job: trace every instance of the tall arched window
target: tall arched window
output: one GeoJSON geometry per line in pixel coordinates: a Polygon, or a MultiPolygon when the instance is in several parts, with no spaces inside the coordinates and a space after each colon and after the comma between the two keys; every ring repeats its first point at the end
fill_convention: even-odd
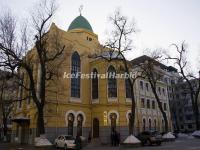
{"type": "Polygon", "coordinates": [[[94,70],[93,68],[92,77],[92,99],[98,99],[98,73],[96,67],[94,70]]]}
{"type": "Polygon", "coordinates": [[[67,120],[68,118],[68,135],[72,135],[73,137],[73,133],[74,121],[74,115],[71,113],[69,114],[67,120]]]}
{"type": "Polygon", "coordinates": [[[157,123],[155,118],[154,120],[154,125],[155,131],[157,128],[157,123]]]}
{"type": "Polygon", "coordinates": [[[72,55],[71,60],[71,72],[72,76],[71,81],[71,97],[81,98],[80,97],[80,73],[79,75],[80,71],[80,57],[78,53],[76,52],[75,51],[72,55]]]}
{"type": "Polygon", "coordinates": [[[131,87],[128,79],[125,79],[125,83],[126,91],[126,98],[131,98],[131,87]]]}
{"type": "Polygon", "coordinates": [[[117,97],[117,84],[116,75],[116,71],[114,67],[112,66],[111,65],[108,69],[108,96],[109,98],[116,97],[117,97]]]}
{"type": "Polygon", "coordinates": [[[143,131],[147,130],[146,129],[146,121],[147,120],[143,119],[143,131]]]}
{"type": "Polygon", "coordinates": [[[149,130],[151,130],[151,119],[149,119],[149,130]]]}

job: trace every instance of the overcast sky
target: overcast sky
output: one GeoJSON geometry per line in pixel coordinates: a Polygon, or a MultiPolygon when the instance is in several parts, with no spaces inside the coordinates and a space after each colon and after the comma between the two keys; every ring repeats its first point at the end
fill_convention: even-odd
{"type": "MultiPolygon", "coordinates": [[[[95,33],[98,34],[100,41],[104,41],[106,33],[105,31],[109,29],[108,25],[108,16],[114,12],[116,8],[120,8],[123,14],[127,16],[131,21],[132,17],[136,21],[137,27],[140,31],[133,38],[135,50],[128,55],[129,58],[133,58],[143,54],[143,51],[147,48],[155,49],[156,48],[164,48],[168,49],[171,43],[176,43],[180,44],[184,39],[188,45],[189,51],[189,57],[193,65],[197,66],[198,59],[200,54],[200,0],[57,0],[59,8],[54,19],[55,24],[64,30],[67,30],[69,25],[73,19],[79,15],[78,9],[80,5],[84,5],[82,15],[87,18],[91,25],[95,33]]],[[[14,14],[20,18],[29,15],[30,11],[33,7],[33,4],[37,2],[37,0],[0,0],[0,10],[4,9],[8,7],[12,10],[14,14]]]]}

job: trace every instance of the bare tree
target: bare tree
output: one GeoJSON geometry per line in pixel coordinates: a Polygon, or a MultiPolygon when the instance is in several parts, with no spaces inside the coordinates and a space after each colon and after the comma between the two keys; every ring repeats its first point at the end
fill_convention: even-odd
{"type": "Polygon", "coordinates": [[[11,112],[13,108],[13,105],[14,99],[16,95],[16,84],[14,84],[14,80],[11,77],[9,72],[2,71],[0,70],[0,102],[0,106],[1,116],[3,124],[3,130],[4,140],[8,140],[7,139],[8,123],[11,112]]]}
{"type": "Polygon", "coordinates": [[[185,81],[187,84],[187,88],[189,89],[190,93],[190,97],[191,99],[194,116],[195,117],[196,129],[198,130],[200,129],[199,112],[199,103],[198,98],[199,100],[200,86],[200,72],[198,72],[199,74],[199,76],[197,77],[193,75],[193,73],[187,71],[188,63],[188,61],[186,57],[186,46],[184,42],[180,45],[182,46],[178,46],[177,44],[172,44],[172,46],[174,46],[176,48],[177,56],[173,57],[168,54],[167,59],[170,60],[174,60],[175,65],[177,66],[179,70],[179,74],[180,74],[184,82],[185,81]]]}
{"type": "Polygon", "coordinates": [[[101,54],[98,54],[97,57],[100,57],[104,59],[109,62],[114,61],[118,61],[119,65],[120,64],[119,70],[128,75],[127,76],[128,83],[130,87],[130,88],[132,104],[131,107],[131,112],[129,120],[129,132],[130,136],[132,133],[132,136],[134,131],[135,113],[135,107],[136,107],[134,91],[134,84],[137,78],[136,74],[135,76],[131,75],[132,74],[132,70],[131,62],[126,59],[125,54],[127,52],[132,50],[131,43],[132,45],[131,35],[136,32],[135,25],[134,23],[130,23],[127,18],[128,17],[123,16],[119,10],[117,10],[114,14],[114,15],[109,17],[109,20],[112,24],[114,29],[111,32],[110,38],[107,41],[103,47],[102,50],[101,54]]]}
{"type": "Polygon", "coordinates": [[[53,62],[60,60],[58,58],[62,57],[63,52],[65,48],[65,45],[62,45],[59,39],[60,37],[59,32],[51,32],[48,30],[51,23],[51,19],[55,12],[56,8],[54,1],[48,2],[44,0],[38,5],[34,8],[35,12],[32,15],[32,19],[34,26],[34,46],[32,50],[28,52],[28,42],[30,42],[27,36],[29,32],[26,25],[22,32],[20,39],[17,39],[16,21],[13,16],[9,14],[5,15],[0,18],[0,46],[1,60],[0,64],[13,72],[19,68],[19,74],[23,71],[28,78],[29,86],[21,84],[18,84],[25,89],[31,91],[31,95],[37,109],[37,136],[45,134],[44,119],[44,110],[46,93],[46,89],[47,81],[52,79],[56,74],[53,68],[56,68],[53,62]],[[35,79],[35,75],[36,73],[33,68],[34,65],[38,67],[38,79],[35,79]]]}

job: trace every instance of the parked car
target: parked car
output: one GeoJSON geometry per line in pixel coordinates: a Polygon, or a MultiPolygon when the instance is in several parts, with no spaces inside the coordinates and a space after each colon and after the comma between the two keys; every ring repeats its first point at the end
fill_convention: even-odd
{"type": "Polygon", "coordinates": [[[73,136],[69,135],[62,135],[58,136],[55,140],[54,143],[57,149],[58,148],[64,148],[65,150],[70,149],[76,149],[75,138],[73,136]]]}
{"type": "Polygon", "coordinates": [[[155,144],[157,145],[161,145],[162,141],[163,141],[162,139],[162,135],[160,134],[156,131],[143,131],[145,132],[141,132],[137,137],[141,142],[142,145],[151,145],[155,144]]]}

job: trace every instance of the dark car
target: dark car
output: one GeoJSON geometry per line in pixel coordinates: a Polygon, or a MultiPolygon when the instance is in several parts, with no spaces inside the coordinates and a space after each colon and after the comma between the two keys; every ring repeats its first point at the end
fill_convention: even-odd
{"type": "Polygon", "coordinates": [[[157,145],[161,145],[162,141],[163,141],[162,139],[162,135],[160,134],[156,131],[143,131],[145,132],[141,132],[137,137],[141,142],[142,145],[151,145],[155,144],[157,145]]]}

